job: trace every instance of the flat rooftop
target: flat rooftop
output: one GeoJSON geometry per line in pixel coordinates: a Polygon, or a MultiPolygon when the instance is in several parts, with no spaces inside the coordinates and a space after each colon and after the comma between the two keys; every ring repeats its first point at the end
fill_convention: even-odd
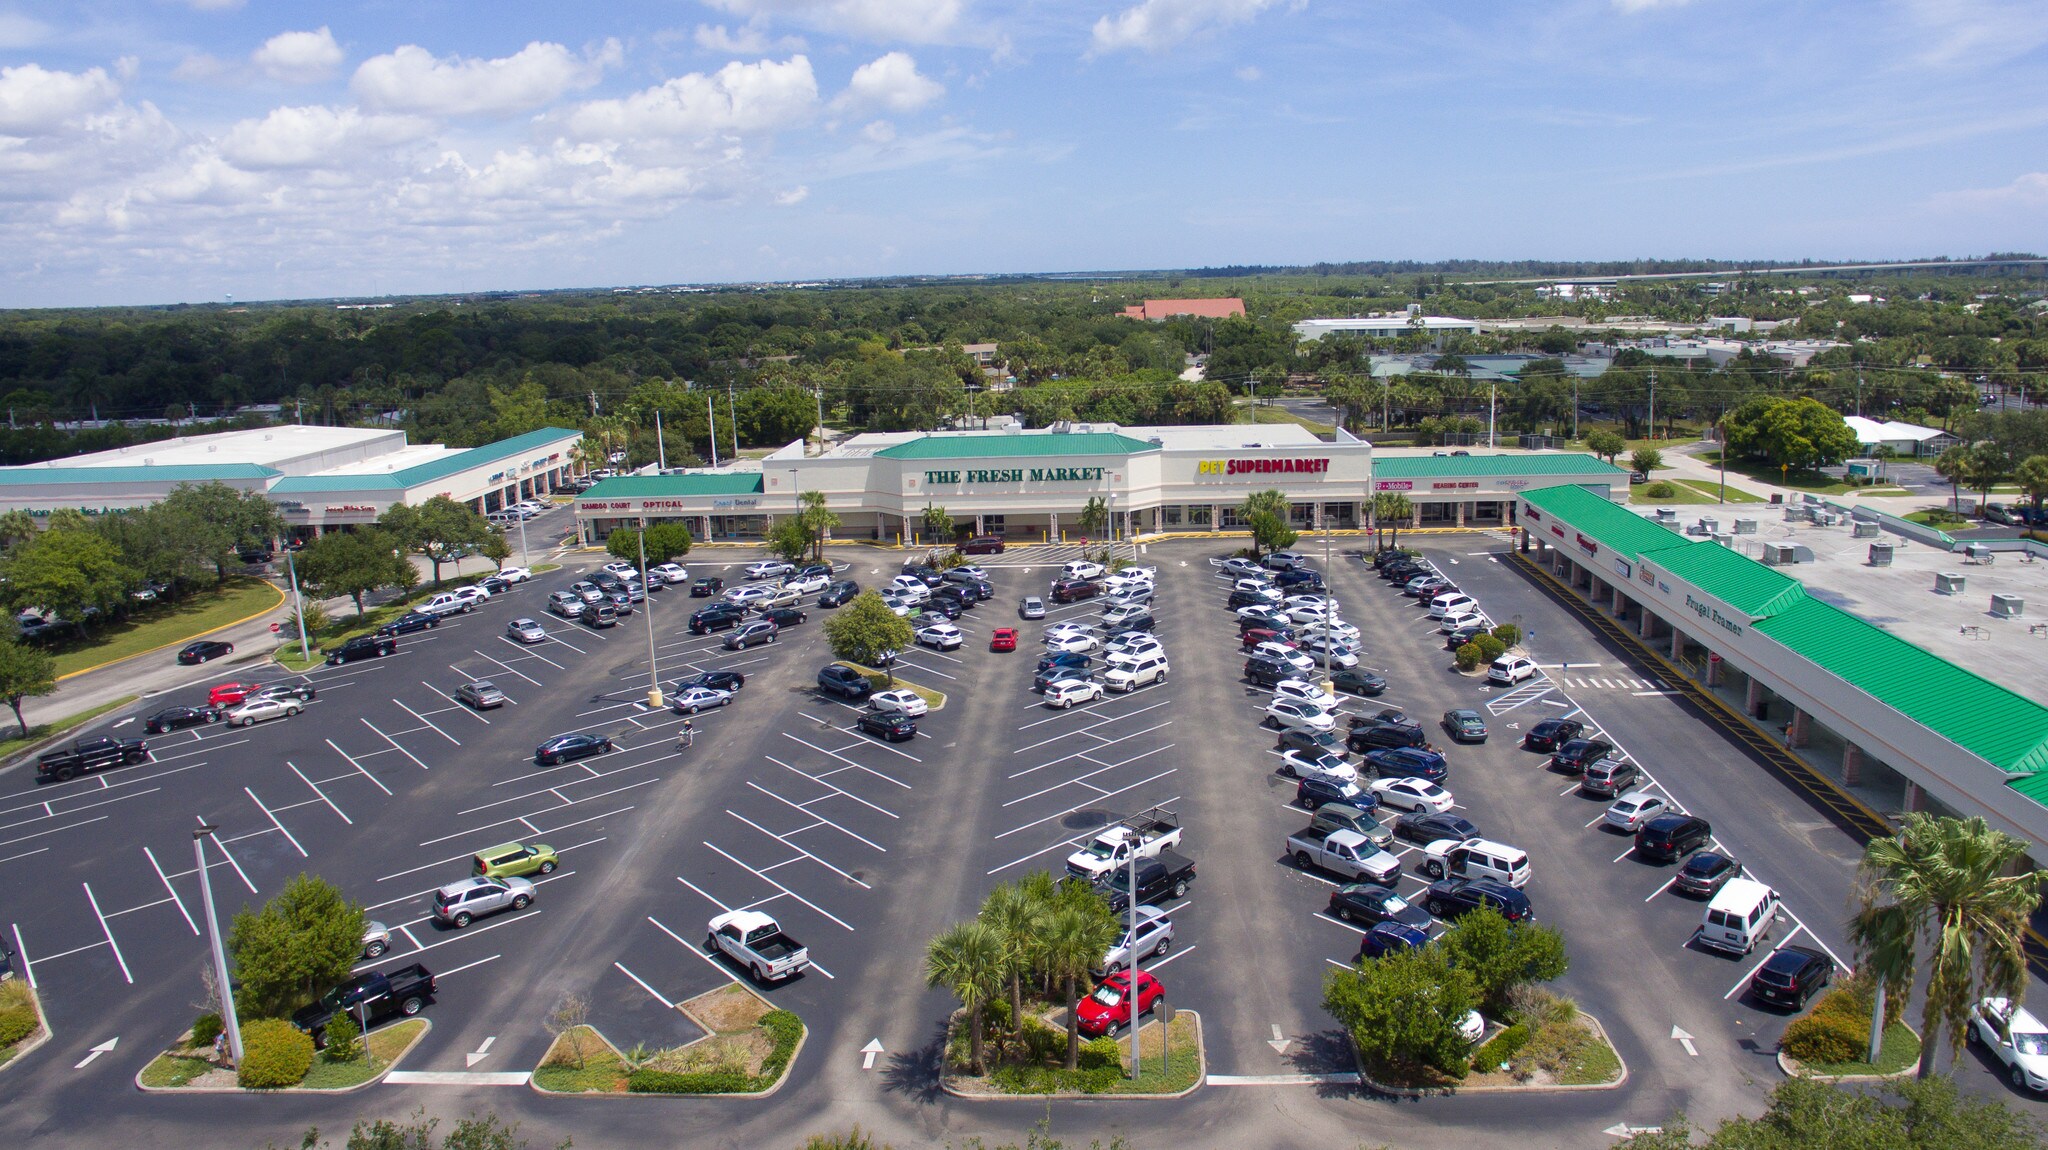
{"type": "Polygon", "coordinates": [[[1291,423],[1269,424],[1170,425],[1121,427],[1116,429],[1120,434],[1141,440],[1159,439],[1164,450],[1253,450],[1262,448],[1333,446],[1305,427],[1291,423]]]}
{"type": "Polygon", "coordinates": [[[34,465],[51,469],[141,465],[146,458],[154,466],[241,463],[275,466],[336,449],[361,448],[384,439],[401,446],[406,438],[401,430],[385,428],[354,428],[283,424],[268,427],[179,437],[58,459],[34,465]]]}
{"type": "MultiPolygon", "coordinates": [[[[1757,504],[1758,534],[1736,536],[1737,549],[1760,561],[1765,542],[1788,542],[1810,549],[1814,560],[1775,568],[1804,584],[1808,595],[1846,611],[2029,699],[2042,700],[2048,693],[2048,562],[2026,562],[2022,552],[1995,553],[1989,563],[1971,562],[1965,556],[1886,532],[1875,538],[1854,538],[1847,520],[1837,526],[1785,521],[1783,508],[1757,504]],[[2025,613],[2017,619],[1991,614],[1992,595],[2015,595],[2025,600],[2025,613]],[[1868,561],[1871,543],[1887,542],[1894,548],[1891,567],[1872,567],[1868,561]],[[1963,575],[1966,587],[1957,595],[1935,591],[1936,573],[1963,575]]],[[[1677,522],[1682,529],[1718,509],[1682,507],[1677,522]]],[[[1748,506],[1720,511],[1720,530],[1730,531],[1734,517],[1751,518],[1748,506]]]]}

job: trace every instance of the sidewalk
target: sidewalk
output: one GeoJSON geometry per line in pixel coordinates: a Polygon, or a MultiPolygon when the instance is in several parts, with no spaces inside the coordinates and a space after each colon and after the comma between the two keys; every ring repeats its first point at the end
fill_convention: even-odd
{"type": "Polygon", "coordinates": [[[206,681],[235,677],[245,663],[266,662],[278,639],[269,626],[289,616],[289,595],[285,604],[262,616],[214,633],[209,637],[234,644],[234,655],[196,666],[179,666],[175,648],[142,653],[65,679],[51,695],[24,700],[23,713],[31,727],[91,709],[129,695],[148,696],[206,681]]]}

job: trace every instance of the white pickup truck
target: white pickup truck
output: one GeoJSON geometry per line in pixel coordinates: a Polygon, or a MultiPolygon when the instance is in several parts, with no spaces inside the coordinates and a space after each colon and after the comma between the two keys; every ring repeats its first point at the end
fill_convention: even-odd
{"type": "Polygon", "coordinates": [[[1068,874],[1093,881],[1129,865],[1133,857],[1154,857],[1181,844],[1182,831],[1175,812],[1156,807],[1102,829],[1087,846],[1071,855],[1065,863],[1068,874]]]}
{"type": "Polygon", "coordinates": [[[1302,870],[1320,869],[1343,876],[1390,886],[1398,880],[1401,868],[1398,858],[1377,846],[1356,831],[1312,826],[1286,838],[1285,849],[1302,870]]]}
{"type": "Polygon", "coordinates": [[[755,980],[763,983],[781,981],[801,973],[809,964],[807,947],[782,932],[774,918],[761,912],[741,910],[725,913],[710,919],[706,950],[712,953],[722,953],[751,973],[755,980]]]}

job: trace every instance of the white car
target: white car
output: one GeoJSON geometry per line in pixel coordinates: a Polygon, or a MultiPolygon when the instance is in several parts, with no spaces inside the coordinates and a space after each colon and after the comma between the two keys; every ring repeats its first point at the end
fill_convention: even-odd
{"type": "Polygon", "coordinates": [[[1225,574],[1235,577],[1246,577],[1263,574],[1264,570],[1257,561],[1241,557],[1232,557],[1221,561],[1221,569],[1225,574]]]}
{"type": "Polygon", "coordinates": [[[892,579],[889,588],[896,591],[913,603],[921,603],[930,597],[931,589],[918,577],[910,575],[898,575],[892,579]]]}
{"type": "Polygon", "coordinates": [[[907,617],[916,606],[906,597],[885,590],[881,595],[882,600],[887,608],[898,617],[907,617]]]}
{"type": "Polygon", "coordinates": [[[1461,1037],[1469,1044],[1475,1044],[1484,1036],[1486,1025],[1483,1017],[1476,1011],[1469,1011],[1459,1020],[1458,1029],[1461,1037]]]}
{"type": "Polygon", "coordinates": [[[964,634],[959,628],[949,623],[936,623],[920,629],[915,633],[915,641],[921,645],[928,646],[941,651],[954,650],[960,648],[964,643],[964,634]]]}
{"type": "Polygon", "coordinates": [[[1318,685],[1303,679],[1285,679],[1274,685],[1273,692],[1275,698],[1307,703],[1321,710],[1334,710],[1338,704],[1338,699],[1318,685]]]}
{"type": "Polygon", "coordinates": [[[1427,813],[1441,813],[1450,809],[1454,801],[1450,792],[1427,780],[1410,777],[1396,777],[1375,780],[1369,784],[1369,789],[1381,805],[1405,811],[1427,813]]]}
{"type": "Polygon", "coordinates": [[[1093,654],[1101,648],[1101,640],[1091,634],[1069,634],[1056,637],[1048,636],[1044,645],[1047,653],[1093,654]]]}
{"type": "Polygon", "coordinates": [[[1051,624],[1044,630],[1044,637],[1048,639],[1070,635],[1091,633],[1095,629],[1093,624],[1087,622],[1075,620],[1069,620],[1051,624]]]}
{"type": "Polygon", "coordinates": [[[1971,1019],[1966,1029],[1966,1038],[1992,1051],[2007,1068],[2009,1077],[2015,1087],[2035,1092],[2048,1091],[2048,1029],[2029,1011],[2000,996],[1981,999],[1971,1011],[1971,1019]]]}
{"type": "Polygon", "coordinates": [[[759,583],[753,583],[732,588],[723,595],[727,602],[735,606],[748,607],[758,606],[775,594],[776,589],[759,583]]]}
{"type": "Polygon", "coordinates": [[[534,500],[523,500],[513,505],[514,509],[527,512],[531,515],[538,515],[547,509],[546,505],[534,500]]]}
{"type": "Polygon", "coordinates": [[[1098,970],[1111,974],[1121,971],[1133,961],[1166,954],[1175,930],[1165,911],[1156,906],[1142,905],[1137,908],[1138,922],[1134,938],[1127,918],[1120,920],[1123,933],[1107,952],[1098,970]]]}
{"type": "Polygon", "coordinates": [[[1292,647],[1275,641],[1268,640],[1260,642],[1253,650],[1253,655],[1275,660],[1299,674],[1308,674],[1316,664],[1308,655],[1292,647]]]}
{"type": "Polygon", "coordinates": [[[530,569],[520,566],[507,566],[499,569],[496,574],[498,578],[514,584],[526,582],[533,577],[530,569]]]}
{"type": "Polygon", "coordinates": [[[608,598],[605,592],[594,584],[587,581],[579,581],[570,585],[569,590],[578,596],[583,602],[595,604],[603,601],[608,598]]]}
{"type": "Polygon", "coordinates": [[[621,560],[608,563],[603,566],[602,570],[623,578],[630,576],[637,577],[638,569],[635,564],[621,560]]]}
{"type": "Polygon", "coordinates": [[[1284,597],[1278,589],[1269,584],[1260,583],[1254,580],[1240,579],[1233,587],[1234,592],[1251,595],[1266,603],[1277,605],[1282,603],[1284,597]]]}
{"type": "Polygon", "coordinates": [[[687,582],[689,577],[686,568],[673,562],[665,562],[651,568],[649,572],[650,578],[658,578],[668,584],[679,584],[687,582]]]}
{"type": "Polygon", "coordinates": [[[692,716],[702,710],[727,706],[734,699],[731,692],[704,687],[692,687],[674,696],[672,705],[677,712],[692,716]]]}
{"type": "Polygon", "coordinates": [[[507,635],[515,641],[525,644],[533,644],[545,641],[547,637],[544,627],[536,620],[522,617],[511,621],[507,626],[507,635]]]}
{"type": "Polygon", "coordinates": [[[270,719],[296,715],[302,709],[299,700],[288,698],[269,698],[258,696],[249,698],[226,713],[225,720],[229,727],[247,726],[270,719]]]}
{"type": "Polygon", "coordinates": [[[1532,660],[1518,656],[1503,656],[1496,659],[1489,665],[1487,677],[1492,682],[1515,684],[1534,676],[1538,669],[1532,660]]]}
{"type": "Polygon", "coordinates": [[[1236,610],[1236,617],[1242,622],[1255,622],[1262,626],[1271,627],[1279,627],[1288,625],[1283,613],[1270,604],[1254,604],[1236,610]]]}
{"type": "Polygon", "coordinates": [[[1077,560],[1069,562],[1062,567],[1059,578],[1063,580],[1079,579],[1084,580],[1100,579],[1105,573],[1105,567],[1092,561],[1077,560]]]}
{"type": "Polygon", "coordinates": [[[744,577],[749,580],[761,580],[782,578],[793,572],[794,568],[790,563],[776,560],[767,560],[751,564],[744,569],[744,577]]]}
{"type": "Polygon", "coordinates": [[[471,585],[454,589],[452,593],[457,599],[473,607],[491,598],[491,593],[481,586],[471,585]]]}
{"type": "Polygon", "coordinates": [[[1289,777],[1315,779],[1337,786],[1354,785],[1358,783],[1357,769],[1336,755],[1293,749],[1282,754],[1281,773],[1289,777]]]}
{"type": "Polygon", "coordinates": [[[1327,620],[1335,621],[1336,615],[1331,608],[1319,605],[1304,605],[1287,610],[1286,617],[1290,624],[1307,628],[1319,627],[1327,620]]]}
{"type": "Polygon", "coordinates": [[[1308,704],[1286,700],[1275,700],[1264,707],[1264,713],[1273,726],[1285,729],[1297,729],[1320,733],[1332,730],[1335,724],[1335,718],[1333,714],[1308,704]]]}
{"type": "Polygon", "coordinates": [[[1334,637],[1326,644],[1320,633],[1310,633],[1301,642],[1300,649],[1309,655],[1316,664],[1332,668],[1345,669],[1357,666],[1360,660],[1351,645],[1334,637]]]}
{"type": "Polygon", "coordinates": [[[1459,613],[1445,616],[1439,627],[1440,633],[1449,634],[1468,626],[1479,626],[1485,623],[1484,617],[1476,613],[1459,613]]]}
{"type": "Polygon", "coordinates": [[[1478,602],[1470,596],[1460,593],[1445,593],[1431,600],[1429,610],[1431,616],[1441,618],[1452,614],[1478,612],[1478,602]]]}
{"type": "Polygon", "coordinates": [[[567,591],[557,591],[550,594],[548,610],[563,617],[573,619],[578,618],[584,613],[586,605],[580,596],[575,593],[567,591]]]}
{"type": "Polygon", "coordinates": [[[1332,598],[1323,595],[1311,593],[1303,593],[1286,597],[1283,602],[1290,610],[1305,607],[1325,608],[1333,612],[1337,609],[1336,601],[1332,598]]]}
{"type": "Polygon", "coordinates": [[[1067,709],[1079,703],[1091,702],[1105,697],[1106,688],[1099,682],[1081,679],[1067,679],[1057,681],[1048,686],[1044,694],[1044,705],[1057,709],[1067,709]]]}
{"type": "Polygon", "coordinates": [[[1105,644],[1103,650],[1106,657],[1126,656],[1133,657],[1164,652],[1164,645],[1150,633],[1140,632],[1127,632],[1119,635],[1105,644]]]}
{"type": "Polygon", "coordinates": [[[950,574],[956,574],[965,579],[971,579],[983,581],[987,581],[989,577],[986,569],[977,565],[970,564],[951,569],[950,574]]]}
{"type": "Polygon", "coordinates": [[[784,586],[801,594],[809,594],[821,592],[831,585],[833,581],[830,575],[816,574],[806,577],[795,577],[785,582],[784,586]]]}
{"type": "Polygon", "coordinates": [[[1642,790],[1625,793],[1605,810],[1603,817],[1606,824],[1626,832],[1632,833],[1657,816],[1674,810],[1673,806],[1663,798],[1642,790]]]}
{"type": "Polygon", "coordinates": [[[869,705],[875,710],[901,713],[911,717],[925,716],[929,709],[926,700],[913,691],[906,689],[895,689],[875,693],[868,698],[869,705]]]}

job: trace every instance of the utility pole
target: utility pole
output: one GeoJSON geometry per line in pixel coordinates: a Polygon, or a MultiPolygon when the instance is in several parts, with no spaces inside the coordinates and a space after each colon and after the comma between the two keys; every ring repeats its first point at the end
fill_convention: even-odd
{"type": "Polygon", "coordinates": [[[643,514],[639,521],[640,528],[638,541],[641,582],[643,592],[642,613],[645,617],[649,647],[649,687],[647,699],[649,707],[659,711],[663,706],[663,697],[658,677],[654,622],[652,618],[653,594],[645,589],[651,586],[648,575],[644,536],[647,528],[647,519],[643,514]]]}
{"type": "Polygon", "coordinates": [[[1856,391],[1856,414],[1859,418],[1863,416],[1861,404],[1861,392],[1863,388],[1864,380],[1862,371],[1860,368],[1857,374],[1856,391]]]}
{"type": "Polygon", "coordinates": [[[295,565],[292,549],[288,545],[286,549],[288,572],[293,598],[299,636],[301,641],[302,659],[310,664],[310,655],[309,640],[304,623],[303,600],[296,580],[295,565]]]}
{"type": "Polygon", "coordinates": [[[1131,1050],[1130,1055],[1132,1079],[1141,1077],[1140,1058],[1140,1030],[1143,1019],[1140,1013],[1140,969],[1136,948],[1138,933],[1138,888],[1136,876],[1136,864],[1139,853],[1133,840],[1133,846],[1127,863],[1129,884],[1127,904],[1129,919],[1129,940],[1126,949],[1130,960],[1128,970],[1130,979],[1128,1005],[1130,1013],[1131,1050]]]}
{"type": "Polygon", "coordinates": [[[1648,416],[1646,430],[1646,434],[1648,438],[1654,439],[1654,410],[1655,369],[1651,367],[1648,374],[1648,416]]]}
{"type": "Polygon", "coordinates": [[[822,405],[822,383],[813,387],[817,405],[817,424],[816,428],[819,454],[823,455],[825,448],[822,405]]]}
{"type": "Polygon", "coordinates": [[[1572,440],[1577,441],[1579,437],[1579,378],[1575,373],[1572,377],[1572,440]]]}
{"type": "Polygon", "coordinates": [[[1495,447],[1495,419],[1496,385],[1489,383],[1489,408],[1488,413],[1487,444],[1490,449],[1495,447]]]}
{"type": "Polygon", "coordinates": [[[736,404],[734,397],[733,383],[729,380],[728,386],[729,396],[729,421],[731,425],[732,445],[732,458],[736,462],[740,453],[737,431],[736,404]]]}
{"type": "Polygon", "coordinates": [[[198,872],[201,884],[204,915],[207,919],[214,976],[219,997],[220,1014],[231,1057],[238,1068],[243,1059],[243,1046],[233,996],[233,990],[219,928],[203,844],[217,829],[216,825],[202,823],[193,833],[198,872]]]}
{"type": "Polygon", "coordinates": [[[710,430],[709,438],[713,467],[717,468],[719,464],[717,450],[717,440],[715,426],[715,406],[713,398],[707,394],[707,418],[710,430]]]}
{"type": "Polygon", "coordinates": [[[665,442],[663,437],[661,412],[658,408],[655,412],[657,428],[658,469],[665,473],[666,469],[665,452],[665,442]]]}
{"type": "Polygon", "coordinates": [[[587,395],[591,410],[592,417],[594,418],[598,416],[600,412],[600,403],[596,393],[593,389],[587,395]]]}

